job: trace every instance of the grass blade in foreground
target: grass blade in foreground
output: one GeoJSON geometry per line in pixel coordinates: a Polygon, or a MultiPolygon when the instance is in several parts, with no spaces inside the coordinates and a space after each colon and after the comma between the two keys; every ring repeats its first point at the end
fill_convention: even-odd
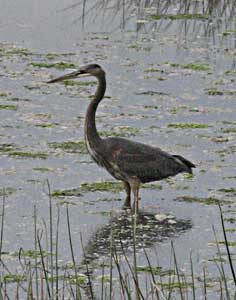
{"type": "Polygon", "coordinates": [[[229,246],[227,238],[224,224],[224,220],[222,212],[221,205],[219,204],[220,213],[222,228],[224,236],[225,243],[227,252],[228,259],[229,261],[230,267],[234,282],[234,283],[236,287],[236,278],[233,265],[231,255],[229,250],[229,246]]]}

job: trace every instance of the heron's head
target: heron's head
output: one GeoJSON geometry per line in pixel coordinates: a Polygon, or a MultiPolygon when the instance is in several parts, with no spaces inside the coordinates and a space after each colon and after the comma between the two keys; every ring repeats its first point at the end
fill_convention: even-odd
{"type": "Polygon", "coordinates": [[[97,64],[90,64],[82,67],[78,70],[68,74],[58,77],[47,82],[48,83],[54,83],[62,81],[76,78],[81,77],[94,76],[98,78],[104,76],[105,74],[104,70],[97,64]]]}

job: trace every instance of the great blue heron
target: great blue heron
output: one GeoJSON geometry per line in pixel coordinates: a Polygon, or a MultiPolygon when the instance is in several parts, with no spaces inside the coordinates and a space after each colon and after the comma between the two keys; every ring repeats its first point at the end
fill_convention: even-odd
{"type": "Polygon", "coordinates": [[[159,148],[117,137],[101,138],[98,133],[96,127],[95,116],[98,105],[105,95],[106,85],[105,71],[98,64],[89,64],[76,71],[48,81],[48,83],[53,83],[84,76],[95,76],[98,81],[97,89],[94,97],[87,109],[85,120],[84,137],[87,148],[92,158],[99,166],[103,167],[115,178],[123,182],[126,193],[125,207],[131,207],[131,190],[134,196],[134,202],[135,210],[138,211],[138,201],[140,184],[163,179],[177,174],[183,172],[192,173],[192,169],[196,165],[179,155],[172,155],[163,151],[159,148]]]}

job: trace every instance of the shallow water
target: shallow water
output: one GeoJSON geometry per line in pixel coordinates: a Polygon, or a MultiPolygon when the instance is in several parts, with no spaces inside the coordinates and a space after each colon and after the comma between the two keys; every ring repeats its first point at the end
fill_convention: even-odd
{"type": "MultiPolygon", "coordinates": [[[[112,10],[91,10],[84,20],[84,30],[82,26],[81,6],[66,9],[68,4],[57,1],[42,1],[36,5],[26,0],[18,4],[10,0],[2,6],[0,13],[1,26],[0,33],[0,131],[1,143],[0,160],[1,188],[11,189],[6,205],[4,251],[12,252],[20,248],[32,249],[33,224],[32,219],[34,205],[37,205],[38,215],[48,221],[48,201],[46,179],[50,182],[51,191],[79,188],[81,184],[113,180],[106,171],[97,167],[86,154],[76,148],[71,149],[56,147],[54,143],[82,140],[84,118],[89,96],[95,90],[93,79],[87,80],[88,85],[66,86],[62,84],[48,85],[42,82],[69,70],[39,67],[42,63],[50,64],[63,61],[78,66],[91,62],[101,63],[107,73],[107,98],[100,104],[97,116],[98,129],[105,134],[117,134],[157,146],[174,154],[181,154],[195,163],[197,167],[192,178],[186,178],[182,175],[161,182],[154,188],[141,189],[141,210],[145,216],[164,214],[174,216],[175,220],[185,220],[189,226],[179,232],[173,224],[174,235],[155,239],[147,246],[149,255],[156,264],[156,250],[158,254],[158,265],[169,266],[170,240],[173,240],[179,264],[183,270],[189,270],[189,253],[193,249],[194,267],[201,274],[203,264],[216,255],[212,225],[216,228],[218,239],[222,240],[218,206],[208,202],[210,197],[222,200],[225,215],[227,228],[234,228],[235,217],[235,193],[236,145],[235,141],[236,129],[235,114],[236,110],[235,67],[235,19],[220,16],[205,20],[150,20],[153,11],[134,9],[130,19],[124,22],[121,9],[116,10],[116,17],[112,17],[112,10]],[[96,12],[98,18],[93,21],[96,12]]],[[[53,204],[61,204],[60,253],[64,265],[70,260],[64,202],[70,203],[70,216],[76,248],[76,261],[82,261],[82,251],[77,238],[82,231],[84,246],[93,244],[96,233],[104,231],[112,222],[109,212],[114,211],[119,215],[125,195],[123,191],[98,191],[94,190],[72,197],[53,197],[53,204]]],[[[215,274],[215,266],[208,262],[209,278],[215,274]]],[[[138,265],[147,265],[145,258],[140,251],[138,265]]],[[[106,258],[106,253],[98,251],[97,259],[106,258]]],[[[235,234],[229,233],[229,240],[234,242],[235,234]]],[[[56,222],[56,206],[53,217],[56,222]]]]}

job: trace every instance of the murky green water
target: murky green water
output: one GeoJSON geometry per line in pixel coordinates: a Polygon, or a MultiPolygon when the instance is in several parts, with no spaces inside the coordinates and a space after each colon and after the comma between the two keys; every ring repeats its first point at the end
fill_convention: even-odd
{"type": "MultiPolygon", "coordinates": [[[[83,124],[88,98],[94,91],[94,79],[89,79],[86,84],[46,85],[45,80],[92,61],[101,64],[107,72],[107,87],[106,97],[99,107],[97,118],[98,127],[103,136],[117,135],[158,146],[174,154],[181,154],[198,165],[193,177],[178,176],[141,190],[141,214],[152,220],[148,226],[155,229],[155,215],[164,214],[174,216],[175,223],[171,225],[171,235],[165,227],[166,233],[150,230],[149,234],[154,237],[147,245],[148,252],[155,265],[158,252],[158,265],[164,267],[169,266],[170,240],[173,240],[179,264],[184,270],[189,270],[189,251],[193,250],[195,270],[200,274],[205,261],[209,269],[209,277],[214,277],[215,266],[207,261],[216,255],[212,225],[216,228],[218,237],[222,240],[218,206],[215,200],[221,200],[225,214],[227,229],[234,229],[235,217],[236,124],[235,117],[236,109],[235,32],[235,18],[230,18],[231,6],[221,14],[221,7],[209,16],[175,19],[169,15],[176,13],[173,7],[162,17],[153,6],[139,8],[134,6],[126,7],[124,15],[122,5],[114,10],[102,7],[93,9],[81,20],[82,6],[78,5],[72,8],[60,1],[42,1],[36,5],[26,0],[18,4],[11,0],[2,4],[0,15],[0,172],[1,178],[0,187],[9,190],[6,207],[4,251],[15,251],[20,248],[32,249],[33,227],[32,223],[33,207],[37,206],[39,216],[48,220],[48,202],[46,180],[50,182],[51,191],[58,191],[52,202],[60,205],[61,215],[60,255],[64,265],[70,260],[65,213],[65,203],[71,204],[70,214],[76,248],[76,261],[82,261],[82,252],[78,235],[82,233],[85,246],[93,260],[109,259],[107,251],[101,250],[106,246],[109,228],[113,223],[118,232],[123,230],[118,221],[109,216],[112,210],[119,215],[125,195],[118,185],[110,184],[105,189],[97,182],[113,180],[106,171],[97,167],[86,153],[83,142],[83,124]],[[93,236],[101,236],[101,232],[106,233],[98,242],[93,236]],[[97,251],[94,259],[94,247],[97,251]]],[[[137,260],[140,267],[147,264],[141,250],[137,260]]],[[[229,232],[229,241],[235,241],[235,232],[229,232]]],[[[87,2],[86,12],[91,4],[87,2]]]]}

